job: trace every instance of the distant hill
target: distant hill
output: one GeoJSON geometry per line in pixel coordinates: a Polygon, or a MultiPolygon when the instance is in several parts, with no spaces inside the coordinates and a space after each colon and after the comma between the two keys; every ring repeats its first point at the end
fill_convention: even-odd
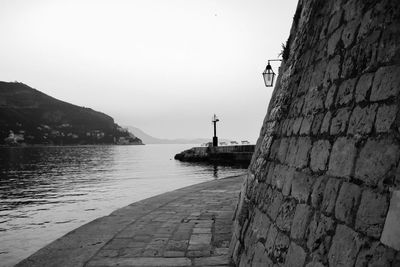
{"type": "MultiPolygon", "coordinates": [[[[132,126],[127,126],[126,128],[136,136],[142,140],[145,144],[201,144],[206,143],[211,141],[211,137],[209,138],[184,139],[183,138],[177,139],[167,139],[157,138],[150,135],[146,133],[140,129],[132,126]]],[[[229,140],[228,140],[223,139],[219,141],[229,142],[229,140]]]]}
{"type": "Polygon", "coordinates": [[[14,82],[0,82],[0,144],[15,144],[19,143],[34,144],[52,144],[57,145],[80,144],[142,144],[141,140],[115,123],[112,117],[89,108],[81,107],[56,99],[45,94],[22,83],[14,82]]]}

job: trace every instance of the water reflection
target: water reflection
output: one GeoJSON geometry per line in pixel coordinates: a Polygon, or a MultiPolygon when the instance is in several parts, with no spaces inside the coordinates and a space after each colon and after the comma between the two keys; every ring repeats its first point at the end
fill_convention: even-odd
{"type": "Polygon", "coordinates": [[[0,148],[0,266],[11,266],[48,243],[79,226],[98,217],[106,215],[118,208],[148,197],[178,188],[208,180],[222,178],[228,176],[241,174],[246,170],[240,167],[218,166],[199,164],[183,163],[172,159],[175,154],[191,147],[188,145],[148,145],[146,146],[96,146],[0,148]]]}

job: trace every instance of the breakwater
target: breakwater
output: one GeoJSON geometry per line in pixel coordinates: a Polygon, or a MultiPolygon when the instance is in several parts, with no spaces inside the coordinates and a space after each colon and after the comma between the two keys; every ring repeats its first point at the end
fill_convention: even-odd
{"type": "Polygon", "coordinates": [[[243,165],[248,166],[251,160],[255,147],[255,145],[239,145],[237,146],[232,146],[210,147],[194,147],[175,155],[175,159],[182,161],[191,162],[203,162],[224,164],[243,165]]]}

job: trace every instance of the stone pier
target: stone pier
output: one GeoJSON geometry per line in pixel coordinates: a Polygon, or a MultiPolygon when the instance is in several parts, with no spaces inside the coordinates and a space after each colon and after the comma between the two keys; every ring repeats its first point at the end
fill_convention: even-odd
{"type": "Polygon", "coordinates": [[[198,184],[140,201],[118,210],[108,216],[97,219],[65,235],[21,262],[17,266],[41,267],[118,266],[232,266],[228,253],[228,249],[232,233],[232,220],[238,193],[244,177],[238,176],[198,184]]]}

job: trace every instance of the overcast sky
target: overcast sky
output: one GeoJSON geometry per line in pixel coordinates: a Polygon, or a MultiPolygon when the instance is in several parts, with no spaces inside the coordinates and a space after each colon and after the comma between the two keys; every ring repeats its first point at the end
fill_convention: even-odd
{"type": "MultiPolygon", "coordinates": [[[[89,107],[112,116],[118,125],[135,126],[156,137],[169,138],[212,137],[211,117],[215,112],[220,119],[217,130],[219,138],[256,141],[273,89],[264,87],[261,73],[265,67],[267,59],[276,58],[289,35],[297,0],[115,0],[0,0],[0,80],[22,82],[56,98],[81,106],[89,107]]],[[[272,67],[277,71],[279,63],[272,67]]]]}

